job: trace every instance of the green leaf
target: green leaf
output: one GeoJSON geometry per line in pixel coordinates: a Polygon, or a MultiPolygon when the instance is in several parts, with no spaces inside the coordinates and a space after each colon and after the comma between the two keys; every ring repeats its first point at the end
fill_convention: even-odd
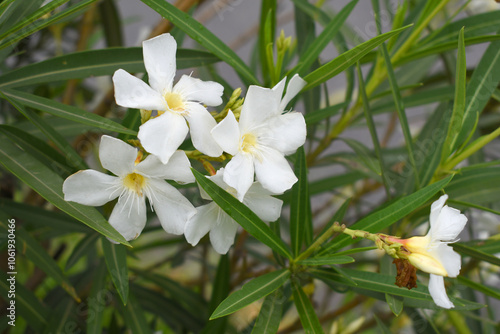
{"type": "Polygon", "coordinates": [[[299,59],[297,66],[290,72],[297,73],[303,76],[308,69],[309,69],[320,54],[331,40],[333,36],[336,36],[342,26],[358,2],[358,0],[353,0],[345,6],[335,17],[331,19],[319,36],[315,38],[312,44],[304,51],[299,59]]]}
{"type": "Polygon", "coordinates": [[[478,283],[471,280],[470,279],[463,276],[458,276],[457,278],[460,283],[493,298],[500,300],[500,289],[496,287],[489,286],[482,283],[478,283]]]}
{"type": "Polygon", "coordinates": [[[500,260],[497,256],[486,253],[473,247],[470,247],[461,243],[455,243],[450,245],[454,248],[454,250],[461,254],[465,256],[469,256],[477,260],[487,262],[497,266],[500,266],[500,260]]]}
{"type": "Polygon", "coordinates": [[[382,34],[359,45],[340,55],[331,61],[304,77],[304,80],[308,83],[303,90],[308,90],[324,82],[345,70],[347,68],[354,64],[366,54],[384,42],[384,41],[393,36],[412,26],[411,25],[382,34]]]}
{"type": "Polygon", "coordinates": [[[62,191],[63,179],[51,170],[22,151],[0,134],[0,140],[3,144],[0,147],[0,163],[9,171],[51,203],[61,210],[82,222],[103,235],[121,243],[129,246],[129,244],[117,231],[112,228],[106,220],[95,208],[65,201],[62,191]]]}
{"type": "MultiPolygon", "coordinates": [[[[185,309],[189,311],[194,315],[204,320],[206,319],[207,308],[207,304],[203,298],[199,294],[164,276],[145,271],[133,270],[136,273],[143,279],[156,284],[167,296],[181,304],[185,309]]],[[[162,241],[163,245],[164,241],[162,241]]]]}
{"type": "Polygon", "coordinates": [[[500,41],[496,41],[491,43],[484,53],[474,71],[468,83],[466,94],[466,102],[465,109],[463,113],[463,124],[462,129],[457,139],[455,149],[462,144],[474,127],[477,115],[481,114],[494,92],[500,82],[500,41]]]}
{"type": "Polygon", "coordinates": [[[250,69],[236,54],[233,50],[232,50],[203,25],[194,19],[188,14],[183,12],[168,2],[161,0],[140,0],[157,12],[163,17],[171,22],[189,35],[194,40],[232,67],[241,75],[252,84],[259,84],[259,82],[252,71],[250,69]]]}
{"type": "Polygon", "coordinates": [[[26,224],[40,228],[47,228],[61,231],[67,233],[89,233],[91,230],[86,226],[66,214],[59,212],[48,211],[39,207],[16,202],[13,201],[6,198],[0,198],[0,210],[5,212],[11,216],[21,219],[26,224]]]}
{"type": "Polygon", "coordinates": [[[173,299],[165,297],[162,293],[155,289],[151,289],[135,284],[131,284],[131,290],[143,309],[164,320],[171,328],[173,332],[178,333],[190,332],[191,333],[199,333],[203,326],[205,319],[201,319],[199,314],[189,312],[183,307],[179,305],[180,297],[173,299]]]}
{"type": "MultiPolygon", "coordinates": [[[[15,275],[8,275],[2,270],[0,270],[0,294],[5,302],[10,302],[10,300],[15,300],[15,311],[16,315],[25,319],[33,329],[40,333],[47,324],[47,320],[49,316],[49,309],[43,306],[42,304],[32,291],[28,290],[24,285],[17,282],[14,295],[9,296],[11,293],[11,283],[7,279],[15,279],[15,275]]],[[[7,316],[9,315],[3,315],[8,321],[13,320],[7,316]]],[[[8,304],[5,307],[5,312],[11,312],[7,310],[8,304]]]]}
{"type": "Polygon", "coordinates": [[[320,334],[324,333],[318,318],[314,309],[311,303],[299,284],[296,280],[292,280],[293,299],[303,327],[306,333],[314,334],[318,333],[320,334]]]}
{"type": "Polygon", "coordinates": [[[28,133],[15,127],[7,125],[0,125],[0,132],[7,136],[11,141],[16,143],[20,148],[26,151],[36,159],[43,163],[47,167],[63,175],[69,175],[75,170],[67,165],[66,159],[56,150],[53,147],[28,133]]]}
{"type": "Polygon", "coordinates": [[[389,305],[389,307],[395,316],[399,316],[403,310],[403,298],[395,296],[391,294],[386,293],[385,295],[387,304],[389,305]]]}
{"type": "Polygon", "coordinates": [[[260,20],[258,42],[259,49],[260,64],[262,68],[262,72],[263,78],[269,77],[270,71],[267,59],[266,50],[268,43],[274,43],[274,40],[276,32],[276,28],[277,0],[262,0],[261,3],[260,20]]]}
{"type": "MultiPolygon", "coordinates": [[[[434,302],[426,287],[419,284],[419,286],[410,290],[398,287],[394,284],[395,280],[394,276],[349,269],[343,269],[357,285],[353,285],[351,281],[340,275],[333,270],[328,268],[313,267],[308,271],[312,276],[322,280],[331,281],[336,283],[354,288],[361,293],[364,291],[372,291],[382,293],[378,297],[384,300],[386,293],[404,298],[404,304],[417,302],[424,308],[439,309],[434,302]]],[[[450,297],[455,306],[455,310],[471,310],[483,307],[484,305],[458,298],[450,297]]]]}
{"type": "MultiPolygon", "coordinates": [[[[406,216],[424,204],[436,194],[440,190],[450,182],[452,177],[449,177],[423,188],[412,194],[399,199],[386,206],[379,210],[374,211],[348,228],[355,229],[359,229],[374,233],[375,232],[379,232],[406,216]]],[[[346,235],[343,235],[336,238],[331,242],[325,246],[323,250],[318,254],[324,254],[330,252],[335,249],[340,249],[354,242],[352,238],[346,235]]]]}
{"type": "Polygon", "coordinates": [[[129,293],[129,289],[128,268],[126,259],[127,255],[126,249],[121,245],[115,245],[105,238],[101,238],[101,242],[104,256],[107,267],[113,283],[124,305],[128,304],[127,303],[129,293]]]}
{"type": "Polygon", "coordinates": [[[464,28],[462,28],[459,35],[455,85],[455,93],[453,109],[450,120],[446,138],[443,144],[441,156],[441,163],[444,163],[452,152],[457,142],[458,136],[461,130],[464,119],[466,96],[466,61],[464,39],[464,28]]]}
{"type": "Polygon", "coordinates": [[[35,11],[31,14],[21,18],[19,22],[13,26],[9,27],[9,29],[0,35],[0,40],[2,40],[9,35],[13,34],[32,24],[39,19],[65,3],[69,0],[55,0],[46,4],[35,11]]]}
{"type": "Polygon", "coordinates": [[[308,173],[305,152],[303,147],[301,147],[297,150],[295,162],[295,173],[299,181],[295,183],[292,188],[292,195],[290,207],[290,231],[292,250],[292,254],[295,256],[300,253],[304,242],[305,232],[307,225],[312,225],[312,214],[310,210],[310,201],[308,189],[308,180],[307,175],[308,173]]]}
{"type": "MultiPolygon", "coordinates": [[[[214,284],[211,297],[209,304],[208,310],[210,314],[214,312],[217,307],[229,295],[230,289],[230,278],[231,274],[229,256],[226,254],[220,256],[214,281],[214,284]]],[[[205,327],[201,334],[224,333],[227,326],[227,318],[218,318],[220,319],[210,320],[205,327]]]]}
{"type": "Polygon", "coordinates": [[[302,265],[313,266],[332,265],[337,264],[342,264],[351,263],[355,261],[352,257],[333,254],[331,255],[321,256],[307,259],[299,261],[297,263],[302,265]]]}
{"type": "Polygon", "coordinates": [[[126,327],[131,333],[138,334],[153,334],[153,332],[150,328],[147,322],[145,314],[139,303],[133,294],[128,295],[129,301],[126,306],[119,303],[118,304],[120,307],[126,327]]]}
{"type": "MultiPolygon", "coordinates": [[[[71,284],[68,279],[63,273],[56,262],[38,242],[27,232],[21,227],[16,225],[15,229],[16,243],[16,248],[23,251],[24,256],[25,256],[39,268],[52,278],[74,299],[79,302],[80,300],[74,288],[71,284]]],[[[0,227],[7,235],[9,228],[9,226],[6,221],[0,221],[0,227]]]]}
{"type": "Polygon", "coordinates": [[[415,158],[414,147],[406,114],[398,84],[387,48],[385,44],[383,44],[381,49],[385,64],[392,93],[401,126],[405,140],[405,144],[408,154],[410,164],[413,170],[414,177],[414,181],[418,189],[420,186],[419,174],[417,168],[415,158]]]}
{"type": "Polygon", "coordinates": [[[272,333],[277,333],[282,316],[284,303],[286,300],[282,286],[275,291],[267,296],[266,297],[262,305],[254,326],[251,334],[272,333]]]}
{"type": "Polygon", "coordinates": [[[348,103],[343,103],[337,104],[318,110],[312,112],[305,115],[304,116],[306,123],[307,126],[313,125],[321,121],[329,118],[336,115],[343,109],[348,106],[348,103]]]}
{"type": "Polygon", "coordinates": [[[2,90],[4,95],[25,106],[49,113],[57,117],[65,118],[71,121],[76,122],[103,129],[107,131],[122,133],[136,136],[137,132],[129,129],[115,122],[108,119],[72,106],[66,105],[50,99],[14,90],[2,90]]]}
{"type": "Polygon", "coordinates": [[[434,45],[443,44],[449,42],[456,44],[460,30],[463,26],[467,27],[467,36],[473,37],[493,33],[500,29],[500,22],[498,19],[498,11],[494,11],[490,12],[487,12],[467,17],[451,22],[445,26],[435,34],[431,34],[422,39],[417,46],[434,45]]]}
{"type": "Polygon", "coordinates": [[[88,300],[88,308],[89,312],[86,319],[87,329],[86,334],[102,333],[103,325],[104,312],[102,312],[104,304],[110,301],[105,299],[106,297],[111,299],[110,292],[106,288],[106,264],[101,260],[98,266],[95,270],[92,281],[92,288],[91,288],[88,300]]]}
{"type": "Polygon", "coordinates": [[[445,187],[445,191],[452,200],[462,201],[480,205],[487,205],[493,203],[497,203],[500,196],[500,187],[496,186],[500,183],[500,167],[485,167],[481,168],[473,169],[463,171],[457,174],[451,182],[445,187]]]}
{"type": "Polygon", "coordinates": [[[97,0],[87,0],[85,1],[78,2],[72,6],[53,15],[46,19],[38,20],[34,22],[30,22],[29,26],[27,26],[27,29],[22,29],[19,33],[11,35],[9,38],[3,40],[0,46],[0,50],[5,48],[13,44],[37,31],[46,27],[66,17],[83,9],[87,6],[91,4],[97,0]]]}
{"type": "Polygon", "coordinates": [[[218,186],[212,181],[204,176],[193,168],[191,169],[198,183],[203,189],[213,200],[217,205],[221,208],[248,232],[257,239],[277,252],[289,259],[292,259],[290,252],[283,241],[275,235],[269,227],[254,213],[247,207],[230,194],[218,186]]]}
{"type": "Polygon", "coordinates": [[[274,271],[263,275],[256,278],[243,285],[241,289],[233,293],[220,304],[210,317],[210,319],[214,319],[228,315],[268,295],[283,285],[287,281],[290,276],[290,272],[286,269],[274,271]]]}
{"type": "Polygon", "coordinates": [[[327,224],[325,226],[315,239],[314,241],[315,241],[320,237],[328,230],[329,230],[334,223],[337,222],[341,223],[343,220],[351,201],[351,199],[346,199],[344,202],[338,209],[327,224]]]}
{"type": "Polygon", "coordinates": [[[82,169],[88,168],[87,164],[83,159],[73,148],[66,140],[66,139],[57,132],[41,117],[34,112],[29,109],[24,108],[20,105],[13,101],[7,97],[0,91],[0,95],[4,98],[10,103],[31,122],[37,126],[44,134],[50,140],[66,155],[68,163],[71,167],[82,169]]]}
{"type": "Polygon", "coordinates": [[[100,234],[96,233],[91,233],[80,240],[74,249],[67,261],[65,267],[66,270],[68,270],[80,260],[84,256],[89,253],[90,250],[93,249],[94,245],[98,238],[99,238],[100,234]]]}
{"type": "MultiPolygon", "coordinates": [[[[131,73],[145,72],[145,68],[143,58],[142,47],[134,47],[130,48],[111,48],[78,52],[51,58],[47,60],[28,65],[18,69],[13,70],[0,76],[0,89],[12,88],[50,82],[91,77],[95,76],[112,75],[117,69],[123,69],[131,73]]],[[[185,49],[177,49],[177,68],[182,69],[207,65],[220,61],[219,59],[210,53],[204,51],[185,49]]]]}

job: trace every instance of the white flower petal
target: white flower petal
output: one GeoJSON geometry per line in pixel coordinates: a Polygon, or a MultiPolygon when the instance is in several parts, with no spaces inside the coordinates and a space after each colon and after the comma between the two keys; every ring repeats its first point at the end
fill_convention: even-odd
{"type": "Polygon", "coordinates": [[[252,184],[254,179],[254,164],[253,160],[251,156],[247,154],[240,154],[234,155],[230,162],[226,165],[223,178],[224,182],[229,186],[233,188],[237,191],[237,198],[241,201],[252,184]]]}
{"type": "Polygon", "coordinates": [[[297,178],[293,172],[288,162],[282,154],[273,149],[268,148],[268,149],[261,151],[261,159],[255,159],[255,167],[256,179],[261,183],[263,187],[276,194],[280,194],[291,188],[296,181],[297,183],[297,178]]]}
{"type": "Polygon", "coordinates": [[[279,110],[282,112],[286,107],[289,102],[298,94],[307,83],[306,81],[301,78],[298,74],[297,74],[292,77],[292,78],[289,83],[288,83],[286,92],[280,104],[279,110]]]}
{"type": "Polygon", "coordinates": [[[442,243],[430,249],[429,253],[440,262],[445,269],[448,277],[455,277],[459,274],[461,267],[461,255],[454,251],[452,247],[446,244],[442,243]]]}
{"type": "Polygon", "coordinates": [[[238,151],[239,144],[240,138],[240,132],[238,123],[235,118],[231,110],[229,110],[227,116],[210,131],[212,135],[217,144],[222,148],[222,150],[232,155],[236,155],[238,151]]]}
{"type": "Polygon", "coordinates": [[[223,154],[222,148],[216,142],[211,133],[212,130],[217,124],[215,120],[205,107],[197,103],[192,102],[187,105],[188,113],[185,117],[189,123],[191,139],[195,148],[206,155],[213,157],[217,157],[223,154]]]}
{"type": "Polygon", "coordinates": [[[140,126],[138,136],[143,147],[150,153],[158,156],[162,163],[167,163],[169,159],[182,143],[184,140],[188,132],[188,127],[185,120],[182,116],[169,112],[165,112],[165,113],[155,118],[148,121],[140,126]]]}
{"type": "Polygon", "coordinates": [[[194,246],[198,244],[199,240],[209,232],[218,222],[218,218],[220,214],[221,209],[213,202],[197,208],[197,212],[186,224],[184,233],[187,241],[194,246]]]}
{"type": "Polygon", "coordinates": [[[136,166],[136,171],[147,177],[153,178],[173,180],[179,183],[192,183],[196,181],[190,169],[191,165],[184,151],[176,151],[170,158],[167,164],[163,164],[156,156],[150,155],[136,166]]]}
{"type": "Polygon", "coordinates": [[[262,144],[269,146],[287,155],[294,153],[300,146],[304,145],[306,138],[306,124],[303,115],[297,112],[293,112],[273,117],[268,120],[268,126],[265,133],[261,136],[258,137],[262,144]]]}
{"type": "Polygon", "coordinates": [[[151,110],[166,110],[166,102],[161,94],[154,90],[141,80],[121,69],[119,69],[114,73],[113,78],[115,93],[115,99],[117,104],[124,107],[131,108],[151,110]]]}
{"type": "Polygon", "coordinates": [[[464,228],[467,222],[467,217],[459,212],[461,211],[454,208],[451,208],[445,205],[440,211],[436,221],[431,226],[430,233],[432,241],[454,241],[460,233],[464,228]]]}
{"type": "Polygon", "coordinates": [[[186,222],[196,213],[196,209],[193,206],[179,191],[169,184],[167,182],[155,179],[151,179],[149,182],[151,192],[148,196],[164,230],[169,233],[177,235],[183,234],[184,232],[186,222]]]}
{"type": "Polygon", "coordinates": [[[210,81],[203,81],[199,79],[190,77],[192,76],[183,75],[174,87],[173,90],[175,93],[179,93],[182,97],[188,101],[193,101],[200,102],[208,106],[218,106],[223,102],[221,97],[223,93],[224,87],[220,84],[216,82],[210,81]]]}
{"type": "Polygon", "coordinates": [[[143,42],[143,51],[144,63],[148,74],[150,86],[162,95],[171,90],[176,71],[176,56],[177,44],[174,38],[170,34],[166,33],[150,39],[143,42]]]}
{"type": "Polygon", "coordinates": [[[285,78],[277,84],[273,89],[265,88],[259,86],[251,85],[248,90],[242,109],[239,121],[242,132],[244,132],[262,124],[270,117],[281,114],[281,110],[279,109],[282,95],[286,80],[285,78]]]}
{"type": "Polygon", "coordinates": [[[210,234],[210,240],[213,247],[219,254],[226,254],[229,250],[231,246],[234,242],[235,236],[239,225],[228,215],[224,211],[219,215],[218,224],[211,229],[210,234]]]}
{"type": "Polygon", "coordinates": [[[429,218],[431,229],[434,224],[437,223],[437,219],[441,210],[443,207],[448,198],[448,195],[444,194],[446,195],[442,195],[439,199],[432,203],[431,208],[430,216],[429,218]]]}
{"type": "Polygon", "coordinates": [[[106,135],[102,135],[99,150],[99,157],[103,167],[118,176],[124,176],[134,171],[135,161],[137,157],[138,150],[130,145],[118,139],[106,135]]]}
{"type": "Polygon", "coordinates": [[[134,192],[128,192],[119,198],[119,199],[113,210],[109,219],[109,223],[128,241],[137,238],[143,230],[147,219],[146,210],[145,197],[140,197],[134,192]]]}
{"type": "Polygon", "coordinates": [[[63,186],[64,200],[70,201],[90,206],[100,206],[116,198],[120,194],[121,190],[115,191],[117,183],[120,182],[118,178],[93,170],[82,170],[70,176],[64,181],[63,186]]]}
{"type": "Polygon", "coordinates": [[[454,307],[454,305],[449,299],[447,295],[444,283],[443,277],[441,276],[430,274],[430,279],[428,287],[430,293],[435,303],[439,306],[443,308],[449,309],[454,307]]]}
{"type": "Polygon", "coordinates": [[[242,202],[246,205],[264,221],[269,222],[276,221],[280,217],[283,201],[276,198],[272,197],[270,192],[262,187],[261,183],[254,182],[247,192],[242,202]]]}

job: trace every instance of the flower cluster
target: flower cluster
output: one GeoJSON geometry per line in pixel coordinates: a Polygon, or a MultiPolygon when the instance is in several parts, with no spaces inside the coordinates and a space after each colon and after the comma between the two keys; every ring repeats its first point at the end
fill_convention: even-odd
{"type": "MultiPolygon", "coordinates": [[[[272,197],[289,189],[297,180],[285,157],[304,144],[306,137],[306,127],[304,117],[298,112],[284,112],[287,105],[306,84],[297,74],[290,81],[284,96],[286,77],[272,89],[255,86],[249,87],[238,121],[232,111],[219,123],[206,108],[222,105],[223,86],[216,82],[204,81],[184,75],[174,84],[176,69],[176,40],[169,34],[164,34],[143,42],[143,53],[149,84],[121,69],[115,72],[113,79],[116,103],[123,107],[139,109],[153,115],[140,126],[138,134],[140,150],[120,140],[107,136],[101,138],[99,156],[102,166],[116,176],[106,174],[92,170],[81,171],[67,178],[63,185],[64,199],[86,205],[99,206],[118,198],[108,222],[128,241],[139,237],[146,223],[146,197],[166,232],[179,235],[183,233],[189,243],[196,245],[205,234],[209,233],[211,242],[217,253],[226,254],[233,243],[238,225],[221,209],[213,203],[196,208],[176,189],[164,180],[186,183],[194,182],[190,162],[184,151],[178,150],[189,132],[193,146],[200,152],[208,157],[218,158],[225,152],[233,156],[231,160],[210,179],[251,208],[265,221],[274,221],[280,217],[282,201],[272,197]]],[[[210,199],[202,190],[202,198],[210,199]]]]}

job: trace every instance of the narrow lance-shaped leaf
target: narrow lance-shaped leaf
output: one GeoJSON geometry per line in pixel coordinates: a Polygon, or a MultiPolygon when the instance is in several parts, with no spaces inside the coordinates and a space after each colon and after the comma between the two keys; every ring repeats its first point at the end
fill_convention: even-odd
{"type": "Polygon", "coordinates": [[[65,118],[72,121],[103,129],[103,130],[127,134],[136,136],[138,132],[128,129],[122,125],[108,119],[72,106],[67,105],[47,98],[41,97],[35,95],[13,90],[2,90],[4,95],[23,105],[49,113],[55,116],[65,118]]]}
{"type": "Polygon", "coordinates": [[[299,181],[295,183],[292,188],[292,195],[290,210],[290,231],[292,250],[294,256],[300,253],[304,241],[306,224],[312,224],[312,216],[310,211],[308,185],[306,158],[304,148],[302,147],[297,150],[295,164],[295,173],[299,181]]]}
{"type": "Polygon", "coordinates": [[[369,40],[338,56],[334,59],[306,76],[304,79],[308,83],[303,90],[308,90],[324,82],[345,70],[347,68],[354,64],[365,55],[373,49],[377,47],[389,38],[399,33],[412,26],[410,25],[383,34],[369,40]]]}
{"type": "Polygon", "coordinates": [[[290,272],[286,269],[283,269],[265,274],[254,279],[245,284],[241,289],[233,293],[220,304],[210,317],[210,319],[214,319],[233,313],[242,308],[266,296],[276,290],[286,282],[290,276],[290,272]]]}
{"type": "Polygon", "coordinates": [[[13,44],[37,31],[46,27],[57,21],[61,20],[66,17],[83,9],[87,6],[96,1],[97,0],[85,0],[87,1],[82,1],[75,4],[66,9],[59,12],[53,15],[46,19],[36,21],[27,26],[27,29],[22,29],[19,33],[11,35],[10,37],[5,39],[0,45],[0,50],[5,48],[13,44]]]}
{"type": "MultiPolygon", "coordinates": [[[[391,185],[387,175],[385,160],[382,153],[381,148],[372,114],[367,94],[365,89],[365,85],[361,70],[359,63],[357,63],[357,68],[359,87],[361,98],[363,102],[363,108],[365,117],[370,133],[374,147],[375,153],[378,159],[379,165],[380,174],[382,178],[387,197],[390,198],[391,196],[391,185]]],[[[361,155],[362,158],[367,155],[361,155]]]]}
{"type": "Polygon", "coordinates": [[[88,168],[87,164],[83,159],[73,148],[66,140],[65,138],[56,131],[41,117],[31,110],[23,107],[16,102],[7,97],[0,91],[0,95],[8,101],[21,113],[32,123],[38,127],[44,134],[50,140],[66,155],[68,163],[71,167],[82,169],[88,168]]]}
{"type": "MultiPolygon", "coordinates": [[[[383,229],[391,225],[400,219],[401,219],[425,203],[450,182],[452,176],[444,179],[419,190],[411,195],[401,198],[380,210],[375,211],[360,220],[348,228],[355,229],[361,229],[370,232],[379,232],[383,229]]],[[[348,245],[354,240],[345,234],[334,239],[331,243],[327,244],[323,250],[318,254],[324,254],[334,249],[339,249],[348,245]]]]}
{"type": "Polygon", "coordinates": [[[106,220],[95,208],[65,201],[62,191],[63,180],[60,176],[18,148],[4,136],[0,134],[0,141],[3,143],[0,147],[0,163],[9,171],[55,206],[66,213],[82,222],[103,235],[123,244],[130,245],[106,220]]]}
{"type": "Polygon", "coordinates": [[[98,238],[99,238],[100,234],[96,233],[91,233],[80,240],[76,246],[68,259],[66,263],[66,270],[68,270],[80,260],[84,256],[90,252],[90,250],[94,248],[94,245],[98,238]]]}
{"type": "Polygon", "coordinates": [[[276,26],[276,18],[277,0],[263,0],[261,3],[260,23],[258,41],[259,49],[260,65],[262,69],[262,74],[264,78],[268,77],[269,73],[269,68],[266,55],[266,50],[268,43],[273,43],[274,41],[276,26]],[[265,24],[269,17],[269,25],[265,24]]]}
{"type": "Polygon", "coordinates": [[[269,227],[253,212],[249,208],[223,189],[194,169],[191,169],[198,183],[217,205],[221,208],[248,232],[257,239],[274,250],[287,258],[291,259],[291,254],[283,241],[275,235],[269,227]]]}
{"type": "Polygon", "coordinates": [[[462,28],[459,35],[455,85],[455,93],[453,109],[450,120],[446,138],[443,145],[441,159],[441,164],[443,164],[448,158],[457,140],[463,124],[464,118],[466,95],[466,66],[464,38],[464,28],[462,28]]]}
{"type": "MultiPolygon", "coordinates": [[[[209,314],[213,313],[219,304],[229,295],[230,289],[230,275],[231,277],[229,255],[225,254],[220,256],[214,281],[214,285],[212,291],[212,293],[208,307],[209,314]]],[[[217,318],[219,319],[209,320],[201,334],[224,333],[227,326],[227,318],[217,318]]]]}
{"type": "Polygon", "coordinates": [[[183,12],[168,2],[161,0],[140,0],[143,2],[189,35],[193,39],[236,70],[244,79],[250,82],[250,84],[259,84],[259,82],[252,71],[250,69],[236,54],[233,50],[232,50],[211,32],[207,29],[199,22],[194,19],[188,14],[183,12]]]}
{"type": "MultiPolygon", "coordinates": [[[[380,298],[385,300],[385,294],[388,293],[397,296],[403,297],[405,305],[408,303],[420,303],[424,308],[439,309],[435,304],[427,288],[421,284],[417,287],[410,290],[396,286],[394,283],[395,279],[393,276],[370,272],[350,269],[343,269],[349,276],[352,280],[347,279],[333,270],[328,268],[316,268],[310,268],[310,274],[314,277],[322,280],[328,283],[328,281],[358,289],[373,291],[380,293],[380,298]]],[[[484,305],[462,299],[450,297],[455,305],[455,310],[471,310],[480,308],[484,305]]]]}
{"type": "Polygon", "coordinates": [[[267,296],[264,301],[261,308],[251,334],[272,333],[276,333],[278,330],[282,315],[284,303],[286,300],[284,293],[283,288],[278,288],[277,290],[267,296]]]}
{"type": "Polygon", "coordinates": [[[297,263],[302,265],[313,266],[331,265],[338,264],[342,264],[351,263],[355,261],[352,257],[340,255],[332,254],[333,255],[329,255],[311,258],[299,261],[297,263]]]}
{"type": "Polygon", "coordinates": [[[126,305],[128,299],[129,291],[128,268],[126,260],[126,256],[127,256],[125,247],[121,245],[116,245],[112,243],[104,238],[102,238],[102,247],[106,264],[110,275],[114,285],[124,305],[126,305]]]}
{"type": "Polygon", "coordinates": [[[305,71],[310,68],[319,55],[338,32],[354,8],[358,2],[358,0],[353,0],[345,6],[335,17],[331,19],[322,32],[304,52],[301,56],[296,67],[290,72],[295,73],[299,73],[300,75],[304,75],[305,71]]]}
{"type": "MultiPolygon", "coordinates": [[[[123,69],[131,73],[145,72],[142,47],[137,47],[121,48],[113,48],[83,51],[51,58],[47,60],[31,64],[18,69],[13,70],[0,76],[0,88],[12,88],[63,80],[84,78],[95,76],[112,75],[117,69],[123,69]]],[[[176,61],[178,69],[182,69],[207,65],[220,61],[217,57],[205,51],[186,49],[177,49],[176,61]]]]}
{"type": "Polygon", "coordinates": [[[324,332],[314,309],[306,294],[305,294],[300,285],[296,280],[292,280],[292,287],[294,302],[301,321],[303,327],[306,333],[317,334],[323,334],[324,332]]]}

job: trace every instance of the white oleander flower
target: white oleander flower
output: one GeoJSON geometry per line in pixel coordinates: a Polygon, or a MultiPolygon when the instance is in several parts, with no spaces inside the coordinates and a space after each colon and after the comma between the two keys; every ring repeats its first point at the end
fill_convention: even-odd
{"type": "MultiPolygon", "coordinates": [[[[226,254],[233,243],[239,225],[214,202],[210,203],[197,208],[197,213],[187,222],[185,230],[185,237],[189,243],[195,246],[203,236],[209,233],[211,244],[216,251],[221,254],[226,254]]],[[[246,205],[265,222],[275,221],[279,218],[281,213],[282,201],[271,196],[272,194],[261,186],[258,182],[254,182],[248,190],[242,201],[246,205]]],[[[221,168],[214,176],[208,177],[219,186],[231,194],[236,197],[236,190],[225,183],[223,179],[224,168],[221,168]]],[[[203,199],[211,200],[210,196],[200,187],[200,192],[203,199]]]]}
{"type": "Polygon", "coordinates": [[[113,76],[116,103],[124,107],[158,111],[158,117],[153,118],[141,125],[138,135],[142,145],[148,152],[159,157],[163,163],[167,163],[170,157],[182,143],[189,130],[194,147],[204,154],[215,157],[222,155],[222,150],[213,139],[210,132],[217,123],[203,104],[210,106],[219,106],[222,102],[223,86],[216,82],[204,81],[183,75],[177,83],[173,85],[176,69],[176,53],[177,45],[175,39],[169,34],[163,34],[143,42],[143,50],[144,62],[149,79],[149,86],[141,80],[121,69],[117,70],[113,76]]]}
{"type": "Polygon", "coordinates": [[[229,186],[237,190],[240,201],[254,181],[254,172],[258,181],[267,189],[273,193],[279,194],[291,188],[297,179],[284,156],[291,154],[299,147],[304,144],[306,136],[306,126],[303,114],[296,112],[283,113],[287,104],[307,83],[296,74],[290,81],[285,95],[282,99],[286,78],[271,89],[255,86],[250,86],[244,102],[238,123],[230,110],[227,117],[212,129],[212,134],[221,149],[234,156],[226,166],[224,180],[229,186]]]}
{"type": "Polygon", "coordinates": [[[192,205],[179,191],[165,181],[167,179],[182,183],[190,183],[195,181],[190,169],[190,162],[183,151],[175,151],[167,165],[163,164],[156,156],[150,155],[137,164],[138,150],[122,141],[109,136],[104,135],[101,139],[99,155],[102,166],[117,176],[112,176],[93,170],[86,170],[80,171],[68,177],[63,185],[64,200],[71,201],[90,206],[100,206],[118,197],[118,201],[109,218],[109,222],[127,241],[137,238],[143,229],[147,220],[146,213],[146,197],[156,213],[164,230],[169,233],[179,235],[184,232],[185,223],[197,212],[192,205]]]}
{"type": "Polygon", "coordinates": [[[399,243],[403,245],[401,248],[403,255],[412,265],[421,270],[430,274],[429,291],[434,301],[438,306],[449,309],[455,307],[446,294],[443,277],[455,277],[459,274],[461,267],[461,256],[448,244],[458,241],[457,237],[464,228],[467,222],[467,217],[458,210],[444,205],[449,196],[443,195],[431,205],[430,219],[430,228],[426,236],[418,237],[413,237],[408,239],[386,238],[387,241],[399,243]]]}

